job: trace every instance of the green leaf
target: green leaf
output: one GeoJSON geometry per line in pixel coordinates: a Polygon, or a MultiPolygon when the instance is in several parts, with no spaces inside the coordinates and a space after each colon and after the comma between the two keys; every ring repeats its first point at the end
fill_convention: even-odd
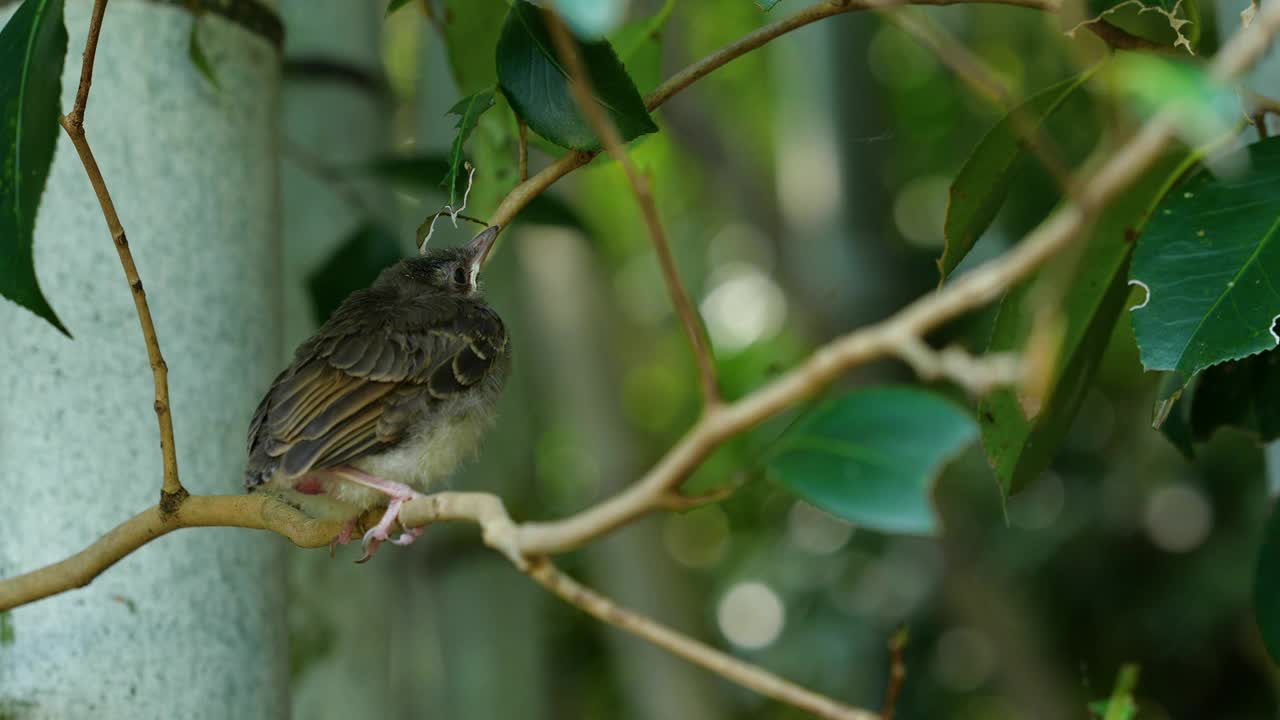
{"type": "Polygon", "coordinates": [[[1201,33],[1199,8],[1195,0],[1088,0],[1084,9],[1088,17],[1071,30],[1071,35],[1087,24],[1104,20],[1144,39],[1159,43],[1170,43],[1175,47],[1182,46],[1190,54],[1201,33]]]}
{"type": "Polygon", "coordinates": [[[938,264],[941,280],[945,281],[990,225],[1003,205],[1014,178],[1014,169],[1027,151],[1027,144],[1021,139],[1024,132],[1038,131],[1044,121],[1096,72],[1096,67],[1041,90],[1002,118],[986,135],[965,163],[950,187],[948,204],[944,225],[945,247],[938,264]]]}
{"type": "MultiPolygon", "coordinates": [[[[1047,396],[1039,399],[1020,398],[1016,389],[1002,388],[993,391],[980,404],[979,415],[987,457],[1006,495],[1013,494],[1038,477],[1049,465],[1083,401],[1129,292],[1124,272],[1136,233],[1141,229],[1155,203],[1187,166],[1185,152],[1163,159],[1105,211],[1096,226],[1059,307],[1064,325],[1047,396]]],[[[993,351],[1022,350],[1030,335],[1037,308],[1034,278],[1011,291],[1002,302],[988,350],[993,351]]]]}
{"type": "Polygon", "coordinates": [[[947,460],[971,443],[978,433],[975,423],[963,409],[934,394],[909,387],[880,387],[855,391],[824,402],[782,434],[774,446],[768,462],[769,469],[780,482],[805,500],[835,515],[870,528],[890,532],[927,534],[939,529],[930,496],[933,480],[947,460]]]}
{"type": "Polygon", "coordinates": [[[191,63],[214,88],[220,91],[221,87],[212,64],[205,52],[199,40],[198,32],[200,15],[196,15],[193,20],[188,40],[188,56],[191,63]]]}
{"type": "Polygon", "coordinates": [[[449,61],[459,93],[473,94],[496,85],[495,50],[502,27],[509,8],[507,0],[444,0],[444,12],[437,14],[446,43],[449,61]]]}
{"type": "Polygon", "coordinates": [[[779,4],[780,0],[754,0],[759,8],[767,12],[771,10],[779,4]]]}
{"type": "Polygon", "coordinates": [[[467,139],[478,124],[480,116],[496,103],[492,91],[483,91],[462,99],[446,113],[458,115],[459,119],[455,127],[458,131],[452,144],[448,159],[448,170],[441,183],[448,193],[448,206],[459,208],[459,203],[464,197],[467,184],[467,174],[464,168],[465,160],[463,150],[467,139]]]}
{"type": "Polygon", "coordinates": [[[1254,592],[1255,618],[1266,649],[1274,662],[1280,663],[1280,512],[1274,507],[1265,527],[1263,540],[1259,550],[1254,579],[1254,592]]]}
{"type": "Polygon", "coordinates": [[[67,34],[62,20],[63,0],[26,0],[14,13],[0,32],[0,118],[4,121],[0,137],[0,295],[26,308],[71,337],[40,289],[34,266],[33,238],[35,219],[52,160],[59,128],[61,76],[67,47],[67,34]]]}
{"type": "Polygon", "coordinates": [[[326,261],[307,277],[307,286],[317,322],[322,324],[349,294],[355,291],[370,286],[381,271],[402,258],[401,248],[394,232],[373,221],[367,221],[352,232],[326,261]]]}
{"type": "Polygon", "coordinates": [[[675,0],[666,0],[660,10],[652,17],[640,19],[624,25],[610,35],[609,41],[634,81],[638,91],[643,95],[652,91],[661,82],[662,33],[675,5],[675,0]]]}
{"type": "Polygon", "coordinates": [[[1280,138],[1272,138],[1248,147],[1248,170],[1230,179],[1204,171],[1165,197],[1136,248],[1130,279],[1144,288],[1148,296],[1131,314],[1143,365],[1149,370],[1177,370],[1189,376],[1209,366],[1271,349],[1278,343],[1271,329],[1280,307],[1280,257],[1280,138]]]}
{"type": "Polygon", "coordinates": [[[407,155],[387,155],[376,158],[362,169],[407,191],[433,190],[439,188],[439,179],[451,171],[448,156],[442,153],[427,153],[407,155]]]}
{"type": "Polygon", "coordinates": [[[384,17],[388,17],[395,12],[411,2],[413,0],[390,0],[385,10],[384,17]]]}
{"type": "Polygon", "coordinates": [[[626,4],[623,0],[557,0],[555,7],[565,22],[577,37],[584,39],[597,40],[616,27],[625,16],[626,4]]]}
{"type": "MultiPolygon", "coordinates": [[[[499,83],[514,110],[539,135],[560,146],[573,149],[593,150],[599,148],[599,141],[576,106],[569,83],[569,77],[558,56],[541,10],[524,0],[517,0],[508,14],[498,43],[496,61],[499,83]]],[[[608,114],[626,142],[657,129],[624,66],[608,42],[578,42],[578,48],[594,91],[596,101],[608,114]]]]}
{"type": "Polygon", "coordinates": [[[1096,701],[1089,703],[1089,710],[1093,716],[1102,720],[1133,720],[1137,717],[1138,707],[1133,695],[1137,685],[1139,673],[1139,667],[1133,663],[1123,665],[1118,673],[1112,694],[1107,700],[1096,701]]]}
{"type": "Polygon", "coordinates": [[[1147,53],[1120,53],[1110,64],[1111,85],[1127,98],[1140,117],[1148,118],[1162,111],[1171,111],[1179,133],[1189,144],[1198,145],[1212,142],[1231,130],[1240,116],[1239,101],[1234,90],[1215,81],[1207,72],[1204,65],[1184,60],[1170,59],[1147,53]]]}
{"type": "Polygon", "coordinates": [[[1266,443],[1280,438],[1280,350],[1272,350],[1238,361],[1225,363],[1208,368],[1200,374],[1197,389],[1190,399],[1189,420],[1192,440],[1205,443],[1219,428],[1232,427],[1252,434],[1261,442],[1266,443]]]}

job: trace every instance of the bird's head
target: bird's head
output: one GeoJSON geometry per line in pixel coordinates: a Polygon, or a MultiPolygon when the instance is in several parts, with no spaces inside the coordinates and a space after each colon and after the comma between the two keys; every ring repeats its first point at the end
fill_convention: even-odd
{"type": "Polygon", "coordinates": [[[486,228],[465,245],[457,247],[428,250],[418,257],[403,261],[400,265],[388,271],[381,280],[420,287],[425,286],[441,294],[463,297],[470,296],[478,291],[478,272],[494,244],[500,229],[497,225],[486,228]]]}

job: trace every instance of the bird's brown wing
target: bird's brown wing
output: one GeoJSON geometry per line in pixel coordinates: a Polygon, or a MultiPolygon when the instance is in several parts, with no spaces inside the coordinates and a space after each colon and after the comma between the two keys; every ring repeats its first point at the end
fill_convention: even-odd
{"type": "Polygon", "coordinates": [[[446,400],[483,380],[506,351],[506,335],[498,316],[485,306],[468,304],[460,306],[389,307],[376,327],[363,327],[344,306],[316,336],[301,347],[293,365],[278,377],[251,422],[249,441],[250,466],[246,474],[247,485],[263,483],[277,468],[289,477],[350,462],[362,456],[394,447],[417,419],[424,402],[446,400]]]}

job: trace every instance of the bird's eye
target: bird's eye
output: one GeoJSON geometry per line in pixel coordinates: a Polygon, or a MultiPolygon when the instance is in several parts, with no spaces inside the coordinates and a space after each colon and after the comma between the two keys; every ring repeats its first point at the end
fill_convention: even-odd
{"type": "Polygon", "coordinates": [[[468,285],[468,280],[466,271],[461,266],[453,272],[453,280],[457,285],[462,286],[468,285]]]}

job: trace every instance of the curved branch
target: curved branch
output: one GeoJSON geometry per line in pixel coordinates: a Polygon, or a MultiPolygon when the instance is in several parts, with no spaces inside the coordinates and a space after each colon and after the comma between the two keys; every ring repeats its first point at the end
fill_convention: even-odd
{"type": "Polygon", "coordinates": [[[142,546],[175,530],[192,527],[236,527],[271,530],[289,539],[299,546],[309,548],[327,546],[342,528],[340,523],[314,520],[276,499],[262,495],[236,495],[232,496],[190,496],[171,512],[163,512],[158,505],[143,511],[108,532],[84,550],[64,560],[21,575],[0,581],[0,612],[86,585],[107,569],[142,546]]]}

